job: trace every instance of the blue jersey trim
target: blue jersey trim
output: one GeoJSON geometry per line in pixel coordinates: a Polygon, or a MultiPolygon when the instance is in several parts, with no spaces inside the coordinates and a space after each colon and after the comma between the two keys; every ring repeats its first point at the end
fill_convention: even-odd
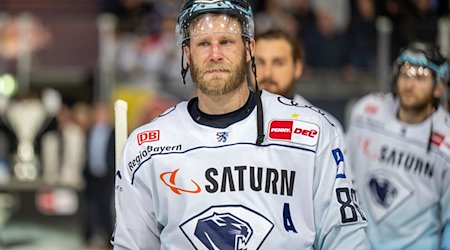
{"type": "Polygon", "coordinates": [[[346,175],[344,174],[337,174],[336,177],[336,179],[346,179],[346,175]]]}

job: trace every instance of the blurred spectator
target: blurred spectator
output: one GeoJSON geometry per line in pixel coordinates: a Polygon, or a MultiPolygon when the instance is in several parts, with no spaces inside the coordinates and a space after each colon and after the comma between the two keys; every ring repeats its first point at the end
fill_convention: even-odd
{"type": "Polygon", "coordinates": [[[310,2],[312,7],[315,13],[324,18],[329,19],[329,24],[327,24],[330,32],[339,33],[344,33],[348,26],[350,19],[350,1],[346,0],[335,0],[331,1],[327,0],[314,0],[310,2]]]}
{"type": "Polygon", "coordinates": [[[298,35],[298,25],[296,20],[294,16],[290,13],[284,10],[281,5],[279,0],[266,0],[264,4],[264,9],[255,15],[255,27],[256,33],[261,33],[273,29],[282,29],[286,32],[295,37],[298,35]]]}
{"type": "Polygon", "coordinates": [[[294,10],[293,12],[297,22],[298,32],[297,30],[299,40],[304,42],[309,39],[311,31],[311,30],[315,28],[316,22],[315,24],[316,18],[315,14],[311,7],[309,0],[298,0],[294,10]]]}
{"type": "Polygon", "coordinates": [[[51,35],[47,27],[38,19],[30,15],[25,18],[22,16],[13,16],[9,17],[6,13],[0,13],[4,15],[0,17],[0,57],[8,60],[17,58],[20,53],[21,35],[24,35],[20,33],[21,22],[28,21],[29,25],[27,46],[29,46],[29,50],[32,52],[42,49],[47,46],[51,39],[51,35]]]}
{"type": "Polygon", "coordinates": [[[403,39],[401,46],[406,46],[406,44],[414,40],[419,40],[435,44],[436,42],[438,30],[437,24],[439,19],[438,12],[432,8],[432,2],[429,0],[411,0],[411,4],[406,6],[411,9],[407,11],[403,20],[401,28],[403,39]]]}
{"type": "Polygon", "coordinates": [[[395,60],[393,59],[396,58],[398,52],[405,44],[405,40],[402,36],[402,23],[407,9],[406,4],[407,1],[399,0],[380,0],[382,1],[377,1],[378,5],[379,15],[388,17],[391,22],[392,26],[390,56],[391,60],[395,60]]]}
{"type": "Polygon", "coordinates": [[[347,63],[345,32],[347,28],[350,17],[350,6],[347,0],[328,1],[326,0],[317,0],[315,1],[310,1],[311,8],[315,15],[315,26],[309,34],[308,39],[304,40],[305,49],[310,56],[306,58],[306,63],[315,68],[326,69],[343,67],[347,63]]]}
{"type": "Polygon", "coordinates": [[[340,69],[347,63],[348,59],[345,33],[339,30],[337,30],[331,15],[326,12],[318,12],[316,15],[316,27],[312,30],[310,39],[305,41],[305,49],[310,56],[306,58],[307,64],[315,68],[322,69],[340,69]]]}
{"type": "Polygon", "coordinates": [[[437,43],[440,47],[440,51],[445,57],[450,58],[450,4],[449,6],[450,0],[442,0],[443,2],[440,9],[440,13],[442,13],[442,17],[439,19],[438,24],[438,34],[437,43]]]}
{"type": "MultiPolygon", "coordinates": [[[[46,184],[53,185],[60,185],[80,190],[84,186],[83,173],[82,175],[85,159],[86,159],[85,144],[85,134],[82,130],[73,120],[71,110],[67,104],[64,104],[61,109],[56,118],[56,123],[57,131],[51,129],[44,133],[42,137],[42,163],[44,170],[43,176],[46,184]]],[[[49,122],[53,123],[54,121],[49,122]]]]}
{"type": "Polygon", "coordinates": [[[84,239],[87,246],[95,246],[99,245],[103,247],[109,246],[109,239],[112,234],[113,229],[112,200],[114,180],[115,159],[114,140],[114,133],[112,124],[110,107],[105,103],[96,103],[93,108],[93,123],[88,135],[87,144],[87,165],[85,169],[86,183],[85,195],[86,201],[86,207],[84,235],[84,239]]]}
{"type": "Polygon", "coordinates": [[[350,64],[359,70],[368,71],[374,70],[376,43],[376,29],[375,25],[376,15],[376,10],[374,0],[354,0],[352,6],[352,13],[350,25],[348,30],[349,36],[348,38],[351,50],[349,50],[350,56],[350,64]]]}
{"type": "Polygon", "coordinates": [[[91,125],[91,109],[89,105],[89,104],[82,102],[77,102],[72,106],[73,119],[76,124],[78,124],[84,132],[86,134],[88,133],[91,125]]]}
{"type": "Polygon", "coordinates": [[[117,30],[119,34],[134,33],[142,35],[146,35],[155,33],[158,29],[159,25],[159,18],[158,14],[154,10],[154,6],[151,1],[139,0],[102,0],[103,11],[114,14],[118,19],[118,25],[117,30]]]}
{"type": "Polygon", "coordinates": [[[158,79],[162,86],[163,91],[179,100],[188,100],[192,98],[194,94],[194,84],[193,84],[189,73],[187,78],[186,85],[180,80],[181,64],[181,50],[177,49],[175,31],[177,21],[177,17],[180,5],[172,2],[172,4],[168,3],[159,3],[156,7],[163,17],[160,35],[159,43],[161,46],[159,52],[161,55],[162,60],[157,64],[159,67],[158,69],[159,75],[158,79]]]}
{"type": "Polygon", "coordinates": [[[72,112],[68,106],[64,105],[57,117],[58,127],[61,136],[62,146],[60,149],[62,152],[60,162],[61,164],[59,181],[61,185],[79,189],[84,185],[82,175],[84,164],[86,158],[85,143],[86,137],[81,127],[73,121],[72,112]]]}

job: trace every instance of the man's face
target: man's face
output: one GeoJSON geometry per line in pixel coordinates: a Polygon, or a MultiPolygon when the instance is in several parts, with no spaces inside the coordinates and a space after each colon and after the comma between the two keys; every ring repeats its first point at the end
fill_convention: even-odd
{"type": "Polygon", "coordinates": [[[196,86],[203,94],[216,96],[229,93],[238,88],[240,85],[245,83],[246,63],[246,56],[244,43],[241,36],[240,25],[236,19],[230,18],[224,15],[205,15],[198,20],[190,29],[190,33],[193,34],[190,39],[190,45],[185,47],[185,51],[188,55],[191,71],[191,75],[196,86]],[[239,32],[230,32],[231,29],[235,31],[239,28],[239,32]]]}
{"type": "Polygon", "coordinates": [[[409,64],[410,63],[406,63],[401,66],[397,82],[397,92],[400,102],[401,108],[408,110],[419,111],[423,110],[429,106],[430,106],[434,96],[435,96],[433,85],[433,77],[432,72],[428,68],[409,64]]]}
{"type": "Polygon", "coordinates": [[[295,82],[300,76],[302,72],[302,64],[298,59],[295,63],[292,54],[292,49],[289,43],[283,39],[260,39],[256,42],[255,55],[257,70],[257,76],[259,87],[270,92],[282,95],[290,98],[294,94],[295,86],[295,82]]]}

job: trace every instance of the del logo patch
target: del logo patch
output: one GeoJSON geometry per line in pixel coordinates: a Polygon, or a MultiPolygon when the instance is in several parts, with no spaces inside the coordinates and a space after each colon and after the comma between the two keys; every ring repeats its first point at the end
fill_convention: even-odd
{"type": "Polygon", "coordinates": [[[137,140],[139,145],[144,144],[142,143],[149,142],[158,141],[160,137],[160,131],[158,130],[148,130],[150,131],[145,131],[138,134],[137,135],[137,140]]]}
{"type": "Polygon", "coordinates": [[[272,120],[269,125],[268,137],[272,140],[277,140],[290,141],[296,143],[305,145],[312,146],[316,145],[318,140],[319,134],[319,127],[315,124],[302,121],[294,120],[272,120]]]}

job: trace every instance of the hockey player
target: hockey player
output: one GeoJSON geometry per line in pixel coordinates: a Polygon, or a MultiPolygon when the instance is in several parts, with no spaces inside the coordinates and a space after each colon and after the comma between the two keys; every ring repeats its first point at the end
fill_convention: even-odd
{"type": "Polygon", "coordinates": [[[179,15],[177,32],[187,65],[183,65],[182,75],[184,79],[189,66],[197,91],[197,97],[180,103],[149,123],[133,131],[125,145],[121,165],[116,174],[116,205],[117,223],[113,240],[115,249],[340,249],[368,249],[369,245],[366,235],[366,223],[359,208],[354,189],[345,172],[346,166],[342,151],[342,140],[333,126],[321,115],[311,108],[297,106],[286,98],[263,91],[250,92],[246,82],[247,63],[253,63],[254,39],[253,14],[249,5],[245,0],[186,0],[179,15]]]}
{"type": "Polygon", "coordinates": [[[450,116],[439,104],[439,99],[443,94],[448,78],[448,64],[435,45],[419,42],[412,42],[399,56],[394,65],[393,93],[383,94],[371,94],[362,98],[353,108],[347,136],[349,153],[357,187],[360,192],[369,223],[369,237],[373,249],[450,249],[450,116]]]}
{"type": "MultiPolygon", "coordinates": [[[[263,33],[256,35],[255,39],[256,43],[255,50],[255,60],[257,67],[257,75],[259,87],[264,90],[281,95],[292,100],[299,105],[306,105],[311,106],[311,103],[299,94],[295,93],[296,82],[301,76],[303,72],[304,62],[304,56],[303,49],[299,41],[295,40],[291,35],[281,30],[270,30],[263,33]]],[[[336,118],[327,112],[320,110],[325,114],[327,119],[335,126],[342,135],[344,133],[342,126],[336,118]]]]}

